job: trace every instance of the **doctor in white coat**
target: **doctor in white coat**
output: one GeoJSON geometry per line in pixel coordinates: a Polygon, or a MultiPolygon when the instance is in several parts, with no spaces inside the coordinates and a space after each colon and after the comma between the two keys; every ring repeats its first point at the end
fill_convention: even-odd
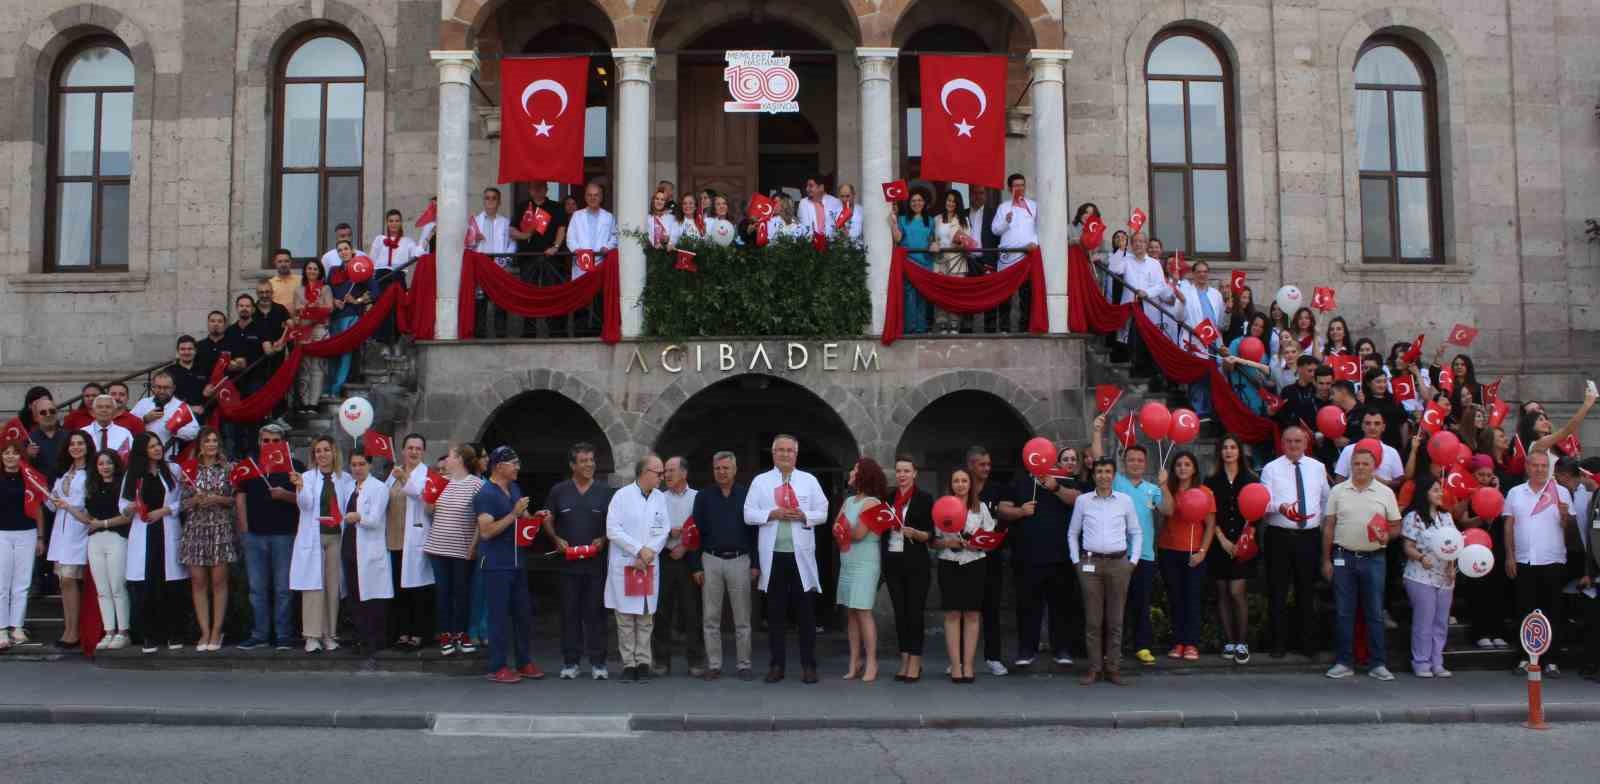
{"type": "Polygon", "coordinates": [[[303,474],[291,473],[290,478],[296,490],[299,518],[290,564],[290,589],[302,592],[302,632],[307,653],[337,650],[338,605],[341,593],[340,545],[340,522],[355,484],[349,475],[341,470],[339,451],[332,437],[323,435],[312,443],[312,468],[303,474]]]}
{"type": "Polygon", "coordinates": [[[349,465],[352,483],[351,497],[346,500],[340,547],[345,586],[355,586],[353,618],[356,627],[358,651],[372,657],[384,647],[389,599],[393,598],[391,567],[387,547],[387,513],[390,493],[384,483],[371,476],[369,458],[359,450],[351,454],[349,465]]]}
{"type": "Polygon", "coordinates": [[[398,551],[391,551],[391,579],[398,577],[394,600],[393,621],[399,647],[417,649],[422,645],[423,638],[432,634],[427,621],[434,603],[430,589],[434,582],[432,567],[422,550],[432,522],[422,498],[429,470],[422,464],[427,443],[421,435],[411,434],[406,436],[401,447],[400,464],[392,470],[386,482],[390,492],[389,506],[403,505],[402,545],[398,551]]]}
{"type": "Polygon", "coordinates": [[[614,492],[607,511],[608,569],[604,598],[605,606],[615,611],[620,652],[623,665],[622,681],[644,681],[651,677],[653,615],[658,604],[659,578],[655,562],[668,537],[670,526],[666,496],[658,488],[664,469],[661,459],[653,453],[648,453],[635,464],[636,481],[614,492]],[[650,584],[644,595],[627,595],[626,585],[629,570],[650,569],[650,584]]]}
{"type": "Polygon", "coordinates": [[[133,518],[127,550],[126,580],[132,585],[144,635],[143,653],[156,653],[163,642],[172,650],[183,648],[178,638],[189,591],[169,583],[186,580],[189,574],[179,559],[181,491],[181,469],[163,459],[163,445],[159,438],[147,432],[134,437],[131,444],[128,471],[125,475],[119,505],[120,512],[133,518]],[[149,574],[159,564],[162,574],[149,574]],[[143,515],[134,514],[142,501],[143,515]]]}
{"type": "Polygon", "coordinates": [[[47,558],[55,565],[54,569],[59,581],[65,625],[63,643],[76,642],[81,601],[80,585],[86,574],[90,528],[76,515],[81,514],[84,506],[88,464],[93,454],[87,435],[78,430],[67,435],[67,457],[71,462],[51,487],[47,506],[54,516],[47,558]]]}
{"type": "Polygon", "coordinates": [[[814,476],[795,467],[798,455],[798,440],[782,433],[773,440],[772,454],[775,467],[753,479],[743,508],[746,524],[759,526],[758,543],[760,570],[759,588],[767,595],[768,627],[772,658],[766,683],[777,683],[785,678],[787,613],[790,603],[794,604],[799,631],[804,684],[816,683],[815,630],[814,606],[808,593],[821,591],[813,529],[827,520],[828,500],[814,476]]]}
{"type": "MultiPolygon", "coordinates": [[[[1224,313],[1220,292],[1209,282],[1209,263],[1203,260],[1196,260],[1190,267],[1188,277],[1178,282],[1175,293],[1183,320],[1188,329],[1181,337],[1179,344],[1189,347],[1190,353],[1203,357],[1209,356],[1212,346],[1202,346],[1194,331],[1202,322],[1209,322],[1220,337],[1224,313]]],[[[1209,378],[1203,378],[1189,385],[1189,394],[1192,407],[1201,418],[1208,418],[1213,415],[1209,378]]]]}

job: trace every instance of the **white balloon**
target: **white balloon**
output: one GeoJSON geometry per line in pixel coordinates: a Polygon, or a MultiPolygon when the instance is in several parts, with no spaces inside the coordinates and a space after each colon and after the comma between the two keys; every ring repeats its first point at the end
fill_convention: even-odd
{"type": "Polygon", "coordinates": [[[1479,578],[1488,575],[1493,569],[1495,565],[1495,557],[1493,551],[1488,547],[1481,544],[1470,544],[1462,547],[1457,560],[1458,569],[1465,577],[1479,578]]]}
{"type": "Polygon", "coordinates": [[[1275,302],[1286,317],[1292,318],[1296,311],[1305,305],[1303,294],[1297,286],[1291,285],[1285,285],[1279,289],[1275,297],[1275,302]]]}
{"type": "Polygon", "coordinates": [[[1444,561],[1455,561],[1461,554],[1463,546],[1463,540],[1460,532],[1452,527],[1438,527],[1428,530],[1426,545],[1429,551],[1437,558],[1444,561]]]}
{"type": "Polygon", "coordinates": [[[354,396],[346,399],[339,407],[339,422],[342,429],[353,438],[358,438],[371,427],[374,417],[374,412],[370,403],[364,397],[354,396]]]}

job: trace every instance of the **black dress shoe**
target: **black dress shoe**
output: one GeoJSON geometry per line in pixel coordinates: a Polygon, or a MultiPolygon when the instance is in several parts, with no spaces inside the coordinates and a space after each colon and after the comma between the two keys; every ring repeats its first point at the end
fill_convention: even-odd
{"type": "Polygon", "coordinates": [[[805,684],[816,684],[818,681],[818,676],[815,668],[807,668],[803,670],[802,681],[805,684]]]}
{"type": "Polygon", "coordinates": [[[630,666],[623,667],[623,669],[619,679],[622,682],[633,682],[637,680],[637,668],[630,666]]]}
{"type": "Polygon", "coordinates": [[[765,683],[772,684],[782,681],[785,677],[784,669],[779,667],[772,667],[769,671],[765,678],[765,683]]]}
{"type": "Polygon", "coordinates": [[[1273,648],[1270,653],[1270,657],[1274,659],[1281,659],[1286,657],[1286,650],[1282,648],[1273,648]]]}

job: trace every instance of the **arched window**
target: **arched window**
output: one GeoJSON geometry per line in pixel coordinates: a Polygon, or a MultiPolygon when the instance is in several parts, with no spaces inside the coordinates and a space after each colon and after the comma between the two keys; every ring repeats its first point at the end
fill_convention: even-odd
{"type": "Polygon", "coordinates": [[[1166,251],[1180,251],[1196,257],[1239,258],[1237,191],[1234,155],[1233,79],[1229,62],[1213,41],[1192,30],[1177,30],[1162,35],[1153,42],[1145,66],[1147,84],[1150,235],[1162,239],[1166,251]]]}
{"type": "Polygon", "coordinates": [[[1356,122],[1359,165],[1363,258],[1369,262],[1404,263],[1440,263],[1440,198],[1434,78],[1427,60],[1408,43],[1399,39],[1381,38],[1368,42],[1358,58],[1355,71],[1356,93],[1356,122]]]}
{"type": "Polygon", "coordinates": [[[48,268],[57,271],[120,269],[128,267],[129,188],[131,168],[134,67],[119,41],[105,37],[86,40],[64,54],[54,76],[48,177],[46,258],[48,268]]]}
{"type": "Polygon", "coordinates": [[[359,245],[361,237],[362,179],[365,83],[365,63],[358,49],[345,37],[324,32],[312,35],[292,45],[283,59],[277,78],[272,232],[274,241],[267,248],[285,247],[298,259],[317,257],[332,245],[336,225],[348,222],[359,245]]]}

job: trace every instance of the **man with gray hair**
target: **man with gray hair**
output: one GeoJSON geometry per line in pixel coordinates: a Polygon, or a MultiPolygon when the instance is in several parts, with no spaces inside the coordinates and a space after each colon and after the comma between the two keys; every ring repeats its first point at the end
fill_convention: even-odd
{"type": "Polygon", "coordinates": [[[760,575],[760,569],[751,566],[752,554],[757,551],[758,528],[744,524],[743,512],[749,488],[735,482],[738,470],[735,454],[729,451],[718,451],[712,458],[714,486],[695,495],[691,514],[701,535],[700,549],[688,553],[689,567],[694,583],[702,588],[702,625],[707,665],[706,680],[716,680],[721,677],[723,645],[721,622],[725,596],[731,607],[736,640],[737,672],[740,680],[753,679],[751,659],[751,585],[760,575]]]}
{"type": "Polygon", "coordinates": [[[668,512],[665,494],[657,490],[665,470],[660,458],[648,452],[635,465],[635,482],[614,492],[608,507],[605,525],[609,556],[604,605],[615,612],[620,653],[624,668],[622,681],[646,682],[651,676],[651,638],[659,594],[658,556],[667,541],[669,531],[668,512]]]}
{"type": "Polygon", "coordinates": [[[661,595],[658,613],[660,624],[652,636],[652,674],[662,677],[670,672],[671,655],[675,638],[681,638],[690,676],[697,678],[704,676],[706,655],[702,633],[701,591],[690,577],[689,552],[683,541],[684,526],[691,519],[697,491],[689,487],[687,460],[680,455],[666,459],[662,479],[670,527],[669,534],[660,563],[661,595]]]}
{"type": "Polygon", "coordinates": [[[766,683],[778,683],[785,678],[787,610],[792,603],[796,611],[804,684],[817,683],[815,648],[815,611],[810,593],[822,592],[816,557],[815,528],[827,522],[828,498],[813,475],[797,469],[798,441],[791,435],[779,434],[771,446],[774,468],[753,480],[744,505],[745,524],[759,527],[760,589],[767,594],[767,616],[772,658],[766,683]]]}
{"type": "Polygon", "coordinates": [[[81,429],[87,434],[95,451],[109,450],[121,453],[125,460],[132,443],[133,435],[128,429],[115,422],[118,410],[118,405],[114,398],[106,393],[96,397],[91,404],[92,422],[81,429]]]}

